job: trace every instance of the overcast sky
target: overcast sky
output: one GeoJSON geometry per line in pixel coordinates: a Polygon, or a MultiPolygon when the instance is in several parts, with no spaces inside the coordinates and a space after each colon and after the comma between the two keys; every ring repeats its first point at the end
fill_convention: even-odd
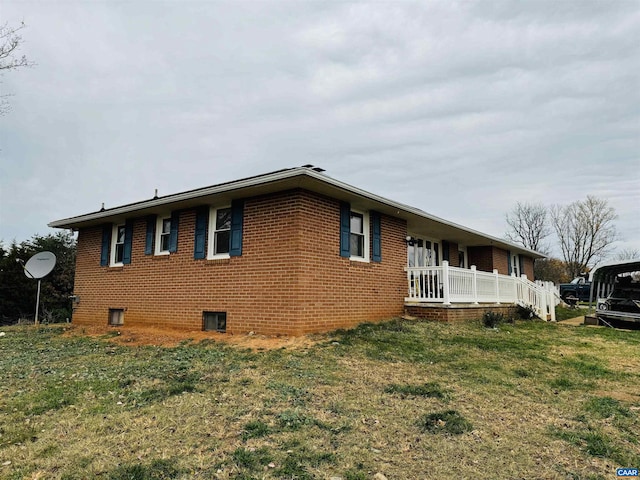
{"type": "Polygon", "coordinates": [[[46,225],[50,221],[107,208],[152,197],[155,187],[163,195],[308,163],[323,167],[331,177],[500,238],[506,233],[505,215],[518,201],[566,204],[591,194],[605,199],[617,210],[618,249],[640,249],[640,1],[590,1],[378,2],[372,3],[308,2],[0,1],[0,22],[15,26],[24,21],[22,53],[38,65],[6,74],[1,79],[2,95],[10,94],[11,111],[0,118],[0,237],[5,244],[52,232],[46,225]]]}

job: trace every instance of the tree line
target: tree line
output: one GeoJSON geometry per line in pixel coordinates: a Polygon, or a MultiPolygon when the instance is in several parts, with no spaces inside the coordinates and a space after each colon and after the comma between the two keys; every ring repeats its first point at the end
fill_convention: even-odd
{"type": "MultiPolygon", "coordinates": [[[[556,205],[546,206],[541,203],[518,203],[506,216],[506,222],[509,228],[506,234],[508,239],[529,249],[548,254],[553,250],[549,238],[555,233],[556,248],[562,258],[551,258],[536,260],[534,269],[536,279],[549,280],[559,283],[567,282],[580,275],[588,272],[598,263],[611,256],[614,242],[618,239],[615,223],[617,216],[614,208],[610,206],[606,200],[588,195],[585,200],[579,200],[567,205],[556,205]]],[[[634,250],[623,250],[615,257],[619,260],[623,260],[640,257],[640,253],[634,250]]]]}
{"type": "Polygon", "coordinates": [[[11,324],[23,320],[34,321],[37,281],[26,276],[20,261],[26,262],[30,257],[39,252],[50,251],[56,255],[56,264],[51,273],[42,279],[41,287],[39,320],[51,322],[63,322],[71,318],[72,308],[70,296],[73,292],[76,251],[76,243],[72,234],[67,232],[60,232],[44,236],[35,235],[30,239],[19,243],[13,242],[6,247],[0,240],[0,324],[11,324]]]}

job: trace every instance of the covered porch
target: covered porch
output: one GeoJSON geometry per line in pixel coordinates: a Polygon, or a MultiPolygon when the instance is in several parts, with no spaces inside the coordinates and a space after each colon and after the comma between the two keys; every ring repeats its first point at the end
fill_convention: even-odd
{"type": "Polygon", "coordinates": [[[532,282],[523,274],[518,276],[514,273],[508,275],[500,274],[495,268],[493,272],[479,271],[474,264],[469,269],[450,266],[448,261],[444,260],[440,266],[410,266],[405,268],[407,276],[408,294],[405,298],[405,308],[410,315],[444,320],[478,318],[485,310],[492,310],[507,314],[512,313],[517,306],[530,308],[540,319],[555,321],[555,306],[557,302],[557,292],[552,282],[532,282]]]}

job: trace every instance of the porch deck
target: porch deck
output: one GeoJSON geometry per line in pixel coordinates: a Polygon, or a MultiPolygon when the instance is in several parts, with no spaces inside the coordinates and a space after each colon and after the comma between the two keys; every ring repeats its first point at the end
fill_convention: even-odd
{"type": "Polygon", "coordinates": [[[405,299],[405,308],[409,314],[426,318],[441,317],[445,320],[466,318],[471,315],[477,316],[487,310],[504,310],[515,309],[517,305],[531,308],[537,316],[545,320],[555,321],[555,306],[558,300],[556,289],[552,282],[530,282],[526,276],[502,275],[495,270],[491,273],[477,270],[474,265],[469,269],[448,266],[448,261],[443,261],[441,266],[419,267],[407,267],[408,295],[405,299]]]}

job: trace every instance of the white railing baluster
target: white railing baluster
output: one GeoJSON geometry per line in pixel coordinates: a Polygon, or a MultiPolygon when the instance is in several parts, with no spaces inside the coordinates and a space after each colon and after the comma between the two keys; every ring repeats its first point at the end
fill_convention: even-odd
{"type": "Polygon", "coordinates": [[[451,305],[449,293],[449,262],[445,260],[442,263],[442,280],[443,296],[442,294],[444,305],[451,305]]]}
{"type": "Polygon", "coordinates": [[[405,300],[429,303],[442,303],[447,306],[456,303],[470,303],[474,304],[485,303],[515,303],[526,306],[531,306],[539,317],[555,319],[555,307],[557,300],[557,287],[551,282],[544,282],[532,283],[524,274],[517,278],[514,273],[508,276],[500,274],[494,269],[492,273],[480,271],[473,265],[469,270],[450,266],[448,261],[443,261],[442,266],[422,267],[407,267],[408,296],[405,300]]]}

